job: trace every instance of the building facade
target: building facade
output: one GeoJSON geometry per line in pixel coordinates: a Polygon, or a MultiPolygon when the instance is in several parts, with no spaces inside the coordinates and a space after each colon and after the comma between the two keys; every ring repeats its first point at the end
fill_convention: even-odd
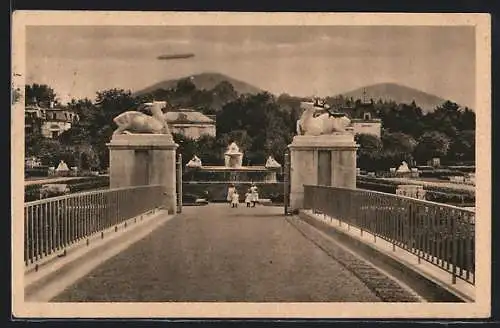
{"type": "Polygon", "coordinates": [[[368,134],[373,135],[379,138],[381,137],[382,121],[378,118],[373,118],[371,112],[365,112],[361,118],[352,118],[351,120],[353,128],[355,134],[368,134]]]}
{"type": "Polygon", "coordinates": [[[172,133],[176,133],[184,135],[186,137],[196,140],[204,135],[208,135],[214,137],[216,136],[216,124],[214,116],[208,117],[208,116],[194,110],[188,109],[176,109],[176,110],[168,112],[164,114],[168,124],[169,124],[172,133]]]}
{"type": "Polygon", "coordinates": [[[30,105],[25,107],[25,133],[32,133],[35,128],[39,128],[43,137],[48,138],[57,138],[62,133],[70,129],[74,123],[80,119],[77,114],[70,110],[54,107],[51,103],[51,106],[47,108],[43,108],[36,105],[30,105]]]}
{"type": "Polygon", "coordinates": [[[363,100],[357,102],[351,107],[343,107],[342,110],[350,118],[354,133],[357,134],[366,134],[373,135],[379,138],[381,137],[382,124],[382,120],[377,117],[377,112],[374,106],[373,102],[368,102],[366,99],[366,95],[364,94],[363,100]]]}

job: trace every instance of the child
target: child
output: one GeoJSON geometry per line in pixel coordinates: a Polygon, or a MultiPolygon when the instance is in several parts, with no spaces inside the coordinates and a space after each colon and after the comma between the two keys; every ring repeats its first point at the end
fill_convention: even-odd
{"type": "Polygon", "coordinates": [[[237,191],[238,190],[234,190],[233,194],[232,195],[232,200],[231,204],[233,208],[238,207],[239,201],[239,195],[237,191]]]}
{"type": "Polygon", "coordinates": [[[252,184],[252,187],[250,189],[251,194],[251,198],[252,206],[250,207],[255,207],[257,202],[258,202],[259,197],[258,194],[258,189],[255,184],[252,184]]]}
{"type": "Polygon", "coordinates": [[[245,193],[245,199],[246,207],[250,207],[251,203],[251,195],[250,191],[247,191],[246,195],[245,193]]]}
{"type": "Polygon", "coordinates": [[[230,184],[229,188],[228,189],[227,196],[227,200],[229,204],[230,204],[232,208],[233,207],[232,203],[233,195],[234,191],[235,193],[235,189],[234,185],[230,184]]]}

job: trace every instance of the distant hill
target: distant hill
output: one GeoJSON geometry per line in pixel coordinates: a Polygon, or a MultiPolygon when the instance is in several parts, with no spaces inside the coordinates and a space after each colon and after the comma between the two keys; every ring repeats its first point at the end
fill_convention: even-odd
{"type": "Polygon", "coordinates": [[[374,101],[378,101],[380,99],[389,101],[392,100],[398,103],[411,103],[413,100],[422,109],[424,113],[435,111],[435,107],[440,105],[447,100],[419,90],[395,83],[381,83],[364,87],[341,94],[345,97],[351,97],[355,99],[363,99],[363,93],[365,90],[367,100],[373,99],[374,101]]]}
{"type": "Polygon", "coordinates": [[[197,75],[187,76],[182,78],[162,81],[145,88],[139,91],[135,92],[135,95],[139,95],[157,90],[158,89],[167,89],[174,88],[179,80],[192,77],[191,78],[192,81],[197,88],[198,89],[203,90],[201,89],[209,90],[213,88],[222,81],[226,81],[232,84],[236,92],[240,94],[256,94],[264,91],[259,88],[242,81],[237,80],[228,76],[218,73],[202,73],[197,75]]]}

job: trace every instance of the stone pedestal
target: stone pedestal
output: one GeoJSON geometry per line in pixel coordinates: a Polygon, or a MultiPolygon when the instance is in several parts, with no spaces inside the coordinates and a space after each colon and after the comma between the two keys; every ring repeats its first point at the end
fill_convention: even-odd
{"type": "Polygon", "coordinates": [[[337,133],[331,135],[311,136],[295,136],[291,144],[288,146],[290,150],[290,206],[291,210],[297,210],[303,208],[304,189],[302,185],[322,185],[349,188],[356,188],[356,152],[358,147],[355,142],[353,133],[349,132],[337,133]]]}
{"type": "Polygon", "coordinates": [[[277,172],[274,170],[269,170],[268,172],[267,170],[264,180],[264,182],[269,183],[276,183],[277,181],[277,172]]]}
{"type": "Polygon", "coordinates": [[[110,151],[110,166],[109,170],[110,178],[110,188],[115,188],[145,185],[162,185],[164,189],[164,207],[171,213],[175,213],[176,205],[176,150],[178,146],[173,140],[172,135],[158,134],[122,134],[118,135],[114,135],[111,140],[107,145],[110,151]]]}

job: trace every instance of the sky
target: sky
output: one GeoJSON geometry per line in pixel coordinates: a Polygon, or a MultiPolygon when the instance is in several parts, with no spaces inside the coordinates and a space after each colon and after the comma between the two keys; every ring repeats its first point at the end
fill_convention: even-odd
{"type": "Polygon", "coordinates": [[[161,81],[206,72],[222,73],[276,94],[285,93],[298,96],[322,96],[333,95],[376,83],[392,82],[415,88],[475,108],[475,36],[473,27],[441,26],[267,26],[28,26],[26,32],[26,83],[41,83],[50,85],[63,102],[84,97],[94,99],[96,91],[114,88],[136,91],[161,81]],[[157,56],[193,52],[194,58],[164,61],[157,60],[157,56]]]}

